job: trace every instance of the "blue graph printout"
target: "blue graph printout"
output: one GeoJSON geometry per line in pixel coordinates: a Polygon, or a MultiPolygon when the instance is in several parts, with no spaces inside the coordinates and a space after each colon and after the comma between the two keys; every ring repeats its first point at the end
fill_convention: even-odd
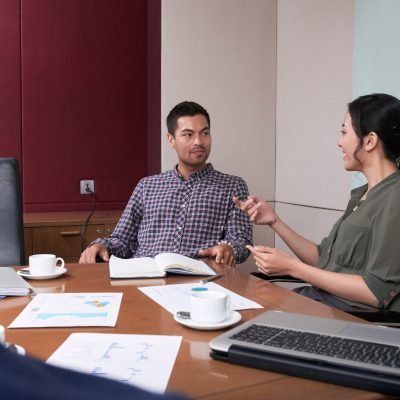
{"type": "Polygon", "coordinates": [[[9,328],[42,327],[61,327],[84,326],[115,326],[122,298],[122,293],[49,293],[47,294],[38,294],[33,299],[10,325],[9,328]]]}

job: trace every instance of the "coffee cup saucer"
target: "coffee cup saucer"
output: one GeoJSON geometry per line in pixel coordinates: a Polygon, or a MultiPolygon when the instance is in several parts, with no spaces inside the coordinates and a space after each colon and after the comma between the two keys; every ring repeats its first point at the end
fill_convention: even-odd
{"type": "Polygon", "coordinates": [[[58,277],[66,273],[67,269],[65,267],[58,269],[55,273],[48,275],[32,275],[29,271],[29,267],[27,267],[21,269],[17,271],[18,275],[22,276],[24,278],[34,280],[44,280],[53,279],[58,277]]]}
{"type": "Polygon", "coordinates": [[[203,330],[213,330],[222,329],[230,326],[240,321],[241,319],[241,314],[236,311],[232,311],[230,317],[220,322],[216,323],[209,323],[199,322],[195,321],[190,318],[182,318],[176,314],[174,316],[175,321],[183,325],[194,329],[203,330]]]}

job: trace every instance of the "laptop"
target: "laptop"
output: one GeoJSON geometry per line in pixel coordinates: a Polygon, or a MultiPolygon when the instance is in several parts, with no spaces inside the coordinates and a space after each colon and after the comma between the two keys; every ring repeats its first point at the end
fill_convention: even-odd
{"type": "Polygon", "coordinates": [[[29,295],[35,293],[31,285],[30,285],[21,277],[18,274],[13,268],[9,267],[0,267],[0,296],[24,296],[29,295]]]}
{"type": "Polygon", "coordinates": [[[211,351],[210,356],[214,359],[261,369],[363,389],[383,393],[400,395],[400,329],[351,322],[277,311],[269,311],[214,338],[209,344],[211,351]]]}

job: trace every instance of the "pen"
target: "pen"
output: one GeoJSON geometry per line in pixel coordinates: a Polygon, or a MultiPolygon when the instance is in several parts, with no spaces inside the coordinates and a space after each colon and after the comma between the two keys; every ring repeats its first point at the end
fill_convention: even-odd
{"type": "Polygon", "coordinates": [[[224,276],[222,275],[224,274],[219,273],[218,274],[211,276],[200,281],[201,284],[205,284],[206,283],[217,279],[224,276]]]}

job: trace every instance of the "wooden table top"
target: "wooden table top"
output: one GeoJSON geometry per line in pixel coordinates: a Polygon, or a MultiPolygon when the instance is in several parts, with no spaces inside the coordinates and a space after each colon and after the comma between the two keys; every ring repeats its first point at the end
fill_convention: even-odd
{"type": "MultiPolygon", "coordinates": [[[[30,281],[31,285],[40,293],[51,292],[55,293],[72,292],[123,292],[123,297],[116,327],[112,328],[87,327],[83,328],[58,328],[6,329],[7,341],[23,346],[29,355],[45,360],[54,352],[72,332],[90,332],[176,335],[184,337],[168,385],[168,390],[183,392],[193,398],[222,399],[265,399],[284,400],[303,399],[314,400],[327,399],[331,400],[340,399],[390,399],[394,397],[280,374],[231,364],[210,359],[208,342],[223,331],[203,331],[187,328],[177,323],[171,314],[137,289],[140,286],[198,282],[198,278],[178,276],[163,279],[131,280],[110,280],[108,274],[108,263],[87,265],[67,264],[68,274],[56,279],[45,281],[30,281]]],[[[228,270],[221,266],[214,269],[224,271],[224,276],[217,283],[264,306],[264,309],[240,311],[242,315],[242,321],[246,321],[268,310],[280,310],[345,320],[357,320],[354,317],[289,291],[283,288],[240,271],[240,267],[228,270]]],[[[10,297],[0,301],[0,324],[7,327],[30,301],[29,297],[10,297]]]]}

